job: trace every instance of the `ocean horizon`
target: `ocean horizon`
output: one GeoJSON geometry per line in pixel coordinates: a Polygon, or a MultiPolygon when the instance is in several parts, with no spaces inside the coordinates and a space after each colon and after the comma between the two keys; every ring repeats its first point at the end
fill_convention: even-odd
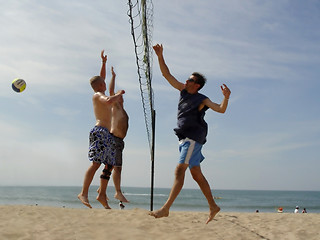
{"type": "MultiPolygon", "coordinates": [[[[255,212],[257,209],[260,212],[276,212],[279,207],[283,207],[283,212],[292,214],[296,206],[299,206],[301,212],[304,207],[308,213],[320,213],[320,191],[292,191],[270,190],[222,190],[218,189],[212,191],[216,202],[221,208],[221,212],[255,212]]],[[[27,205],[48,206],[70,208],[87,208],[78,200],[77,196],[81,190],[81,186],[0,186],[0,205],[27,205]]],[[[203,212],[208,211],[208,204],[200,189],[183,189],[170,210],[177,211],[196,211],[203,212]]],[[[151,199],[150,188],[142,187],[122,187],[122,191],[130,203],[125,203],[125,209],[130,209],[139,208],[149,210],[151,209],[151,199]]],[[[170,188],[154,188],[153,201],[153,210],[158,209],[164,204],[168,197],[170,192],[170,188]]],[[[98,186],[92,185],[89,191],[89,201],[93,208],[102,208],[101,204],[96,200],[98,186]]],[[[114,198],[114,187],[109,185],[107,192],[109,199],[110,208],[119,209],[119,201],[114,198]]]]}

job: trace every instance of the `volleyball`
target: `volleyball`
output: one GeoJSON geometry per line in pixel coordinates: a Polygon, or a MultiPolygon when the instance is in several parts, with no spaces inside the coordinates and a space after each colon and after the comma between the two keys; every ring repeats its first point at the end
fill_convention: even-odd
{"type": "Polygon", "coordinates": [[[14,91],[19,93],[24,91],[26,87],[26,82],[22,79],[17,78],[13,80],[12,83],[12,88],[14,91]]]}

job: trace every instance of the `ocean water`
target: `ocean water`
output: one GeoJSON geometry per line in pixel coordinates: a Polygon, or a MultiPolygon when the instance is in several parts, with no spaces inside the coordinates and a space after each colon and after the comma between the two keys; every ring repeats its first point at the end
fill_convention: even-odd
{"type": "MultiPolygon", "coordinates": [[[[278,207],[282,207],[284,211],[290,213],[294,211],[296,205],[300,206],[300,211],[305,207],[309,213],[320,213],[320,191],[265,191],[243,190],[214,190],[213,193],[215,200],[220,207],[222,212],[255,212],[257,209],[261,212],[276,212],[278,207]]],[[[28,205],[49,206],[71,208],[86,208],[77,198],[78,193],[81,191],[81,187],[52,187],[34,187],[0,186],[0,205],[28,205]]],[[[208,211],[207,201],[199,189],[183,189],[174,203],[171,210],[180,211],[208,211]]],[[[124,194],[130,203],[126,204],[125,209],[141,208],[142,209],[150,210],[150,189],[137,187],[122,187],[124,194]]],[[[170,189],[166,188],[154,188],[153,209],[157,209],[161,207],[168,197],[170,189]]],[[[91,186],[89,193],[90,204],[95,208],[103,208],[95,199],[98,186],[91,186]]],[[[119,209],[119,202],[113,198],[114,192],[113,186],[109,186],[107,193],[110,199],[109,204],[112,208],[119,209]]]]}

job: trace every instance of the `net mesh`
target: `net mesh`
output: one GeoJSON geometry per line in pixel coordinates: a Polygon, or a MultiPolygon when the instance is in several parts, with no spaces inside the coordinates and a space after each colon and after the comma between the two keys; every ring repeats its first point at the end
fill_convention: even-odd
{"type": "Polygon", "coordinates": [[[128,14],[129,18],[129,22],[131,26],[131,32],[134,44],[138,76],[143,107],[145,122],[147,133],[150,150],[152,148],[153,134],[152,130],[154,118],[154,105],[152,85],[151,86],[152,78],[152,65],[153,55],[152,44],[153,22],[153,4],[151,0],[129,0],[128,3],[129,7],[128,14]]]}

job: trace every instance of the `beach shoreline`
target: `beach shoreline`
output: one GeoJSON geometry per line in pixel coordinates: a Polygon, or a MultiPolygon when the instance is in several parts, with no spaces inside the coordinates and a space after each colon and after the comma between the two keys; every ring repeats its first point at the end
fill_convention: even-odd
{"type": "Polygon", "coordinates": [[[249,239],[320,239],[320,213],[297,214],[289,213],[256,213],[222,212],[218,214],[212,222],[205,224],[208,213],[204,212],[172,211],[169,217],[158,219],[149,216],[147,210],[138,208],[129,210],[84,209],[18,205],[0,205],[0,239],[16,240],[21,239],[121,239],[137,239],[141,240],[148,239],[170,239],[174,240],[183,239],[249,239]]]}
{"type": "MultiPolygon", "coordinates": [[[[267,191],[261,190],[257,191],[245,190],[214,190],[213,193],[216,198],[216,202],[220,207],[222,212],[246,212],[251,213],[256,211],[273,213],[277,211],[279,207],[283,208],[283,213],[292,213],[297,205],[302,209],[306,208],[308,213],[320,213],[320,206],[319,202],[320,196],[320,191],[315,192],[297,191],[267,191]]],[[[0,205],[31,205],[74,208],[82,209],[86,207],[78,200],[77,196],[81,190],[81,186],[76,187],[54,186],[36,186],[32,187],[28,186],[20,187],[14,186],[10,187],[0,186],[0,205]]],[[[183,189],[170,210],[179,211],[185,211],[208,212],[208,204],[200,189],[183,189]]],[[[130,204],[125,204],[125,210],[139,208],[147,210],[151,209],[150,188],[140,187],[125,187],[124,185],[123,190],[124,194],[130,202],[130,204]]],[[[153,209],[158,209],[167,201],[171,188],[154,188],[153,209]]],[[[98,186],[91,186],[89,193],[89,201],[93,208],[102,208],[101,204],[96,200],[98,186]]],[[[115,190],[113,186],[108,186],[109,205],[115,209],[119,209],[119,201],[113,198],[115,190]]]]}

